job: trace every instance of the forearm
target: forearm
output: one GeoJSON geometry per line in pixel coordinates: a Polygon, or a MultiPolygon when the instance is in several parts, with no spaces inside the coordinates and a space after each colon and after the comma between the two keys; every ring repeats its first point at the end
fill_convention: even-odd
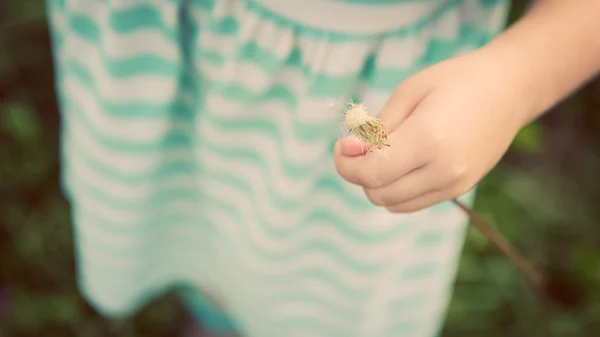
{"type": "Polygon", "coordinates": [[[499,64],[506,69],[505,76],[509,77],[522,93],[524,99],[528,100],[528,107],[524,122],[531,121],[593,77],[600,69],[600,0],[538,0],[533,8],[518,22],[480,51],[498,60],[499,64]]]}

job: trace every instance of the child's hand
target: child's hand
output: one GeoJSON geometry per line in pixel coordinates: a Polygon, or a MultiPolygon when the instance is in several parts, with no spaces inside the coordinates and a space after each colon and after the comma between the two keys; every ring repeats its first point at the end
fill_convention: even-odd
{"type": "Polygon", "coordinates": [[[370,153],[362,155],[363,146],[357,138],[351,137],[338,141],[335,148],[335,164],[340,175],[349,182],[363,186],[367,196],[376,205],[383,206],[392,212],[413,212],[446,200],[455,198],[469,191],[490,171],[504,154],[520,127],[524,124],[530,114],[531,104],[524,103],[526,98],[519,86],[519,74],[503,68],[502,61],[476,52],[469,55],[453,59],[434,66],[403,82],[395,91],[379,115],[387,129],[389,146],[384,154],[370,153]]]}

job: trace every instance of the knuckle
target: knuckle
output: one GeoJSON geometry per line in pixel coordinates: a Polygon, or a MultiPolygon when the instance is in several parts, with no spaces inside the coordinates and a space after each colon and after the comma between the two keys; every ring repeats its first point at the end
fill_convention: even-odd
{"type": "Polygon", "coordinates": [[[374,189],[382,186],[382,185],[379,178],[377,174],[373,172],[367,173],[369,171],[365,170],[361,173],[360,172],[358,179],[360,183],[363,187],[370,189],[374,189]]]}
{"type": "Polygon", "coordinates": [[[447,165],[446,166],[444,171],[445,173],[446,180],[453,182],[461,181],[466,177],[468,169],[467,165],[463,164],[462,162],[454,160],[451,164],[447,165]]]}
{"type": "Polygon", "coordinates": [[[467,165],[461,164],[454,164],[452,168],[452,176],[453,176],[455,180],[461,180],[465,178],[467,174],[467,169],[468,171],[467,165]]]}
{"type": "Polygon", "coordinates": [[[429,126],[425,131],[425,136],[428,141],[430,147],[435,151],[443,151],[447,147],[447,143],[444,129],[434,126],[429,126]]]}
{"type": "Polygon", "coordinates": [[[402,212],[399,208],[398,206],[389,206],[391,207],[386,207],[386,210],[391,213],[402,213],[402,212]]]}
{"type": "Polygon", "coordinates": [[[385,206],[386,202],[384,197],[380,191],[374,190],[376,189],[365,188],[364,190],[367,197],[371,203],[377,206],[385,206]]]}
{"type": "Polygon", "coordinates": [[[466,194],[473,189],[474,185],[475,184],[460,183],[462,184],[458,184],[453,190],[453,194],[452,192],[454,198],[459,197],[465,194],[466,194]]]}

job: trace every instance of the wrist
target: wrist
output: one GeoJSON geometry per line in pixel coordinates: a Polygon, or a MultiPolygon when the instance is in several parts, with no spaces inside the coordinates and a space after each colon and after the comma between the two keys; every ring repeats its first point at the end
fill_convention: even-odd
{"type": "Polygon", "coordinates": [[[481,53],[492,59],[502,71],[501,76],[508,79],[519,93],[523,106],[522,112],[525,124],[535,119],[593,77],[600,69],[600,31],[597,27],[597,18],[600,14],[600,2],[579,0],[575,1],[539,0],[527,15],[487,45],[480,49],[481,53]]]}
{"type": "Polygon", "coordinates": [[[536,85],[536,75],[534,69],[528,66],[527,55],[511,46],[499,44],[489,45],[473,52],[466,62],[474,69],[483,69],[486,86],[486,91],[491,91],[489,100],[503,113],[508,125],[514,126],[517,130],[529,123],[536,118],[543,112],[540,87],[536,85]]]}
{"type": "Polygon", "coordinates": [[[493,43],[488,45],[477,51],[482,57],[488,60],[489,67],[493,67],[495,76],[499,82],[503,83],[502,89],[508,92],[507,97],[515,102],[509,105],[515,115],[520,127],[529,123],[540,116],[543,112],[549,108],[547,101],[544,97],[544,93],[538,82],[540,78],[538,69],[531,65],[536,61],[531,59],[527,53],[525,48],[520,48],[518,44],[511,41],[504,41],[498,40],[493,43]]]}

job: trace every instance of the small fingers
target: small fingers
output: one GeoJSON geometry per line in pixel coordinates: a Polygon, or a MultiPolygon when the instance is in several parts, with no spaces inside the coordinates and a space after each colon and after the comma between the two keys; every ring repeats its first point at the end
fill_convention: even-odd
{"type": "Polygon", "coordinates": [[[392,213],[410,213],[419,211],[430,207],[447,200],[452,198],[446,198],[446,193],[443,191],[431,191],[433,192],[428,192],[413,199],[400,204],[392,205],[385,208],[392,213]]]}
{"type": "Polygon", "coordinates": [[[453,187],[427,192],[410,200],[406,201],[402,203],[386,207],[389,212],[396,213],[410,213],[422,210],[440,203],[456,198],[469,192],[472,188],[465,188],[454,186],[453,187]]]}
{"type": "Polygon", "coordinates": [[[377,188],[364,188],[365,193],[370,201],[377,206],[382,206],[386,207],[404,203],[429,192],[439,190],[443,188],[445,183],[444,179],[431,168],[431,164],[416,169],[397,180],[385,186],[377,188]]]}

